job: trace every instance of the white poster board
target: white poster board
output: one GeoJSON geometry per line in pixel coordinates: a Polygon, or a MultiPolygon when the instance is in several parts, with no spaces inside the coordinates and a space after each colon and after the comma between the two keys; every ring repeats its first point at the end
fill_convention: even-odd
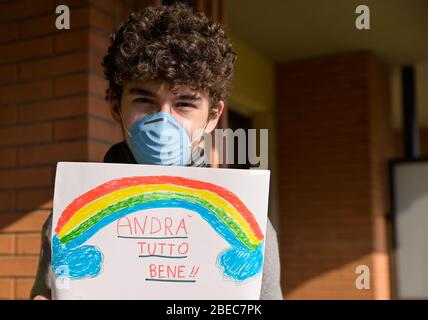
{"type": "Polygon", "coordinates": [[[57,167],[55,186],[52,232],[52,255],[51,278],[53,299],[259,299],[261,286],[267,217],[269,180],[270,174],[269,170],[253,170],[176,167],[123,164],[60,162],[57,167]]]}
{"type": "Polygon", "coordinates": [[[397,163],[393,168],[393,181],[394,227],[396,243],[395,254],[395,262],[397,298],[404,299],[428,299],[428,253],[427,249],[428,239],[428,161],[411,162],[397,163]]]}

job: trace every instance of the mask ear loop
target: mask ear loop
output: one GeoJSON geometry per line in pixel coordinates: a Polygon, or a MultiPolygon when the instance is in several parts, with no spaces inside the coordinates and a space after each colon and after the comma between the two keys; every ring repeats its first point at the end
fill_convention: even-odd
{"type": "Polygon", "coordinates": [[[210,123],[210,118],[212,114],[211,113],[212,109],[211,109],[209,114],[208,117],[208,118],[204,127],[202,135],[201,135],[197,144],[198,146],[201,142],[201,139],[204,137],[206,128],[207,128],[209,121],[210,123]]]}
{"type": "Polygon", "coordinates": [[[122,128],[126,130],[126,132],[130,138],[132,138],[132,134],[129,132],[128,128],[124,125],[123,118],[121,110],[121,108],[118,103],[117,106],[117,107],[120,117],[122,128]]]}
{"type": "Polygon", "coordinates": [[[199,143],[200,145],[202,139],[204,136],[206,128],[209,122],[209,121],[208,119],[202,131],[202,133],[198,139],[197,143],[194,142],[197,140],[195,140],[191,142],[192,150],[194,146],[199,146],[199,143]]]}

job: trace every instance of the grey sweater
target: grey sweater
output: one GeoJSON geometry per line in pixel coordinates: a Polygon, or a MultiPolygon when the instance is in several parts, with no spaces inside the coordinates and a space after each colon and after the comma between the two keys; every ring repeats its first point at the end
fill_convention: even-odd
{"type": "MultiPolygon", "coordinates": [[[[276,232],[273,227],[270,220],[268,219],[266,228],[265,247],[265,255],[262,279],[262,284],[260,298],[262,300],[282,300],[283,298],[280,283],[280,266],[278,244],[276,232]]],[[[42,235],[42,239],[38,269],[33,287],[30,294],[31,299],[37,295],[41,295],[47,298],[51,298],[51,289],[49,273],[51,258],[51,243],[52,213],[43,226],[42,235]]],[[[104,158],[104,162],[109,163],[136,163],[135,159],[129,149],[126,143],[124,142],[113,145],[108,151],[104,158]]],[[[190,166],[207,166],[203,150],[197,150],[198,155],[193,155],[191,159],[196,159],[190,166]]]]}

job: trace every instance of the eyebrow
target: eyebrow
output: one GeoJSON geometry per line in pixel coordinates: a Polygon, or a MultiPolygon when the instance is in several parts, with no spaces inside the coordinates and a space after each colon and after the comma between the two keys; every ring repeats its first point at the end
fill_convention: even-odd
{"type": "MultiPolygon", "coordinates": [[[[156,96],[157,95],[148,90],[141,88],[137,87],[134,87],[129,89],[129,93],[132,94],[138,95],[142,95],[155,98],[156,96]]],[[[177,97],[175,98],[178,100],[201,101],[201,97],[196,94],[184,94],[177,97]]]]}
{"type": "Polygon", "coordinates": [[[182,100],[197,101],[201,100],[201,97],[195,94],[189,94],[191,95],[187,94],[189,95],[181,95],[177,97],[177,100],[182,100]]]}
{"type": "Polygon", "coordinates": [[[141,95],[152,97],[156,97],[156,95],[150,91],[148,90],[136,87],[132,87],[134,88],[130,88],[129,91],[130,94],[141,95]]]}

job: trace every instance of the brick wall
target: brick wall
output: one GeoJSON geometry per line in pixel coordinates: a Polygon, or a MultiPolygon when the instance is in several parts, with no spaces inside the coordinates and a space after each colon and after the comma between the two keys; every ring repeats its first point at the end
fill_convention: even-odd
{"type": "Polygon", "coordinates": [[[387,183],[383,174],[386,169],[386,159],[394,154],[393,137],[389,127],[387,80],[383,68],[370,53],[359,52],[324,57],[289,63],[281,63],[276,66],[277,127],[281,128],[277,133],[279,164],[279,184],[280,240],[282,268],[282,280],[285,297],[291,299],[306,298],[365,299],[388,298],[390,294],[387,228],[384,216],[386,212],[385,187],[387,183]],[[355,284],[357,265],[367,265],[371,272],[371,290],[357,290],[355,284]]]}
{"type": "Polygon", "coordinates": [[[112,120],[108,106],[104,99],[106,85],[100,63],[109,43],[109,35],[120,19],[129,13],[128,1],[98,0],[41,1],[25,0],[0,1],[0,299],[28,298],[36,270],[40,245],[40,229],[52,208],[53,183],[56,161],[101,161],[106,151],[110,145],[121,140],[120,129],[112,120]],[[55,7],[59,4],[68,4],[71,10],[71,29],[66,31],[55,30],[55,7]]]}
{"type": "Polygon", "coordinates": [[[390,212],[389,203],[389,190],[387,164],[388,160],[397,156],[398,151],[395,144],[393,131],[390,120],[390,107],[389,76],[382,65],[372,56],[368,56],[369,121],[370,159],[371,170],[370,185],[371,196],[370,200],[371,206],[372,223],[371,227],[373,242],[373,246],[371,255],[372,261],[372,269],[373,276],[371,280],[372,298],[377,299],[385,299],[393,296],[390,270],[390,266],[392,262],[390,254],[391,245],[390,243],[392,227],[389,220],[385,220],[385,215],[390,212]]]}
{"type": "MultiPolygon", "coordinates": [[[[104,154],[111,145],[122,140],[120,128],[112,119],[104,96],[107,85],[102,72],[101,61],[106,52],[109,42],[109,35],[116,26],[128,16],[131,11],[151,5],[160,5],[162,0],[0,0],[0,299],[27,299],[33,282],[38,262],[41,227],[52,209],[53,184],[55,175],[55,166],[58,161],[102,161],[104,154]],[[69,5],[71,12],[71,30],[64,31],[55,29],[55,7],[61,4],[69,5]]],[[[223,20],[224,1],[195,1],[195,7],[218,20],[223,20]]]]}

